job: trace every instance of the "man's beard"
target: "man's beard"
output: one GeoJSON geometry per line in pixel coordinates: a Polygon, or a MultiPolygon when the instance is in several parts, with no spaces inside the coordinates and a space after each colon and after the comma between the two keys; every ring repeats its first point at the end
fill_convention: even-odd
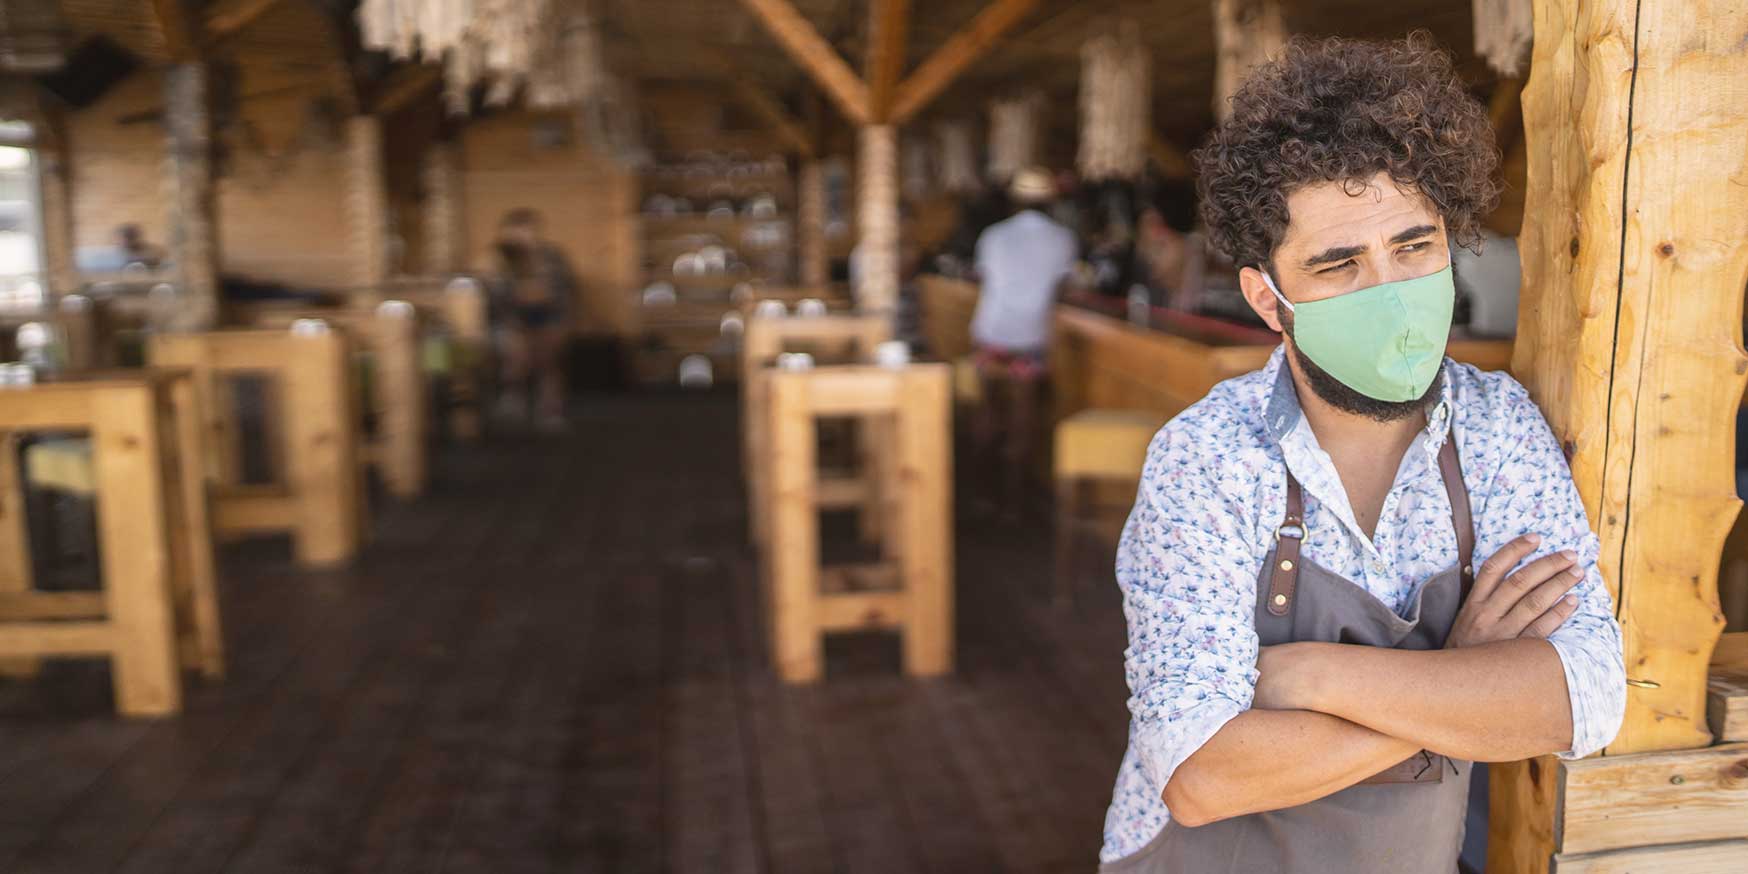
{"type": "MultiPolygon", "coordinates": [[[[1384,423],[1399,421],[1426,409],[1440,390],[1443,377],[1442,368],[1438,377],[1433,380],[1426,391],[1417,399],[1396,402],[1379,400],[1359,392],[1337,379],[1306,356],[1295,341],[1290,346],[1290,350],[1314,393],[1322,400],[1342,412],[1363,416],[1384,423]]],[[[1283,308],[1280,313],[1283,329],[1287,337],[1293,338],[1293,323],[1291,313],[1283,308]]]]}

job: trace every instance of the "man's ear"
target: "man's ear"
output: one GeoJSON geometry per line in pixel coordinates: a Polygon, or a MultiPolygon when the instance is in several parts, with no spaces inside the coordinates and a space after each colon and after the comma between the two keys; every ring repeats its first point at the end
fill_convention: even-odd
{"type": "Polygon", "coordinates": [[[1272,331],[1283,332],[1279,316],[1280,304],[1265,282],[1262,272],[1254,267],[1243,267],[1239,272],[1239,280],[1242,293],[1250,306],[1272,331]]]}

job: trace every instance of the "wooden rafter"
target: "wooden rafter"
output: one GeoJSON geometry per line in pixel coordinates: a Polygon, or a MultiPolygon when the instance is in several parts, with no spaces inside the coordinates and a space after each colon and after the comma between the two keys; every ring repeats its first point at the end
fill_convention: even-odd
{"type": "Polygon", "coordinates": [[[965,69],[981,57],[1006,33],[1038,5],[1038,0],[995,0],[987,6],[963,29],[951,37],[912,73],[899,87],[889,121],[901,124],[910,118],[943,90],[965,69]]]}
{"type": "Polygon", "coordinates": [[[775,97],[763,88],[746,80],[742,77],[728,77],[736,99],[747,109],[757,115],[802,158],[810,160],[816,155],[815,143],[802,124],[791,115],[775,97]]]}
{"type": "Polygon", "coordinates": [[[208,40],[221,40],[242,30],[278,5],[283,0],[221,0],[204,15],[204,32],[208,40]]]}
{"type": "Polygon", "coordinates": [[[847,117],[859,126],[870,122],[868,89],[839,54],[793,6],[788,0],[741,0],[743,6],[753,13],[790,56],[829,94],[847,117]]]}
{"type": "Polygon", "coordinates": [[[442,68],[429,64],[419,64],[401,68],[393,73],[383,85],[374,102],[374,112],[379,115],[386,115],[396,111],[419,97],[439,84],[442,78],[442,68]]]}
{"type": "Polygon", "coordinates": [[[186,62],[194,59],[199,55],[200,40],[189,13],[186,0],[152,0],[153,13],[163,38],[167,55],[173,62],[186,62]]]}
{"type": "Polygon", "coordinates": [[[870,114],[874,122],[881,123],[889,119],[906,57],[906,45],[909,26],[910,0],[872,0],[869,6],[869,39],[865,73],[870,101],[870,114]]]}
{"type": "Polygon", "coordinates": [[[1190,160],[1181,149],[1156,134],[1150,134],[1147,146],[1149,155],[1166,179],[1187,180],[1193,178],[1194,170],[1190,160]]]}

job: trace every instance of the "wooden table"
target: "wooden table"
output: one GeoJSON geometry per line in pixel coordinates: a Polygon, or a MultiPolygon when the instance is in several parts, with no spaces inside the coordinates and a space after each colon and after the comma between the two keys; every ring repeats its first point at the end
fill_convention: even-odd
{"type": "Polygon", "coordinates": [[[206,492],[200,461],[204,456],[197,397],[190,373],[181,369],[79,376],[27,387],[0,387],[0,656],[32,660],[45,656],[102,655],[112,659],[117,709],[125,715],[154,716],[177,712],[181,708],[180,664],[199,668],[210,678],[223,674],[223,660],[206,492]],[[91,436],[102,582],[102,592],[44,592],[34,589],[23,511],[22,477],[18,468],[17,439],[34,431],[84,431],[91,436]]]}

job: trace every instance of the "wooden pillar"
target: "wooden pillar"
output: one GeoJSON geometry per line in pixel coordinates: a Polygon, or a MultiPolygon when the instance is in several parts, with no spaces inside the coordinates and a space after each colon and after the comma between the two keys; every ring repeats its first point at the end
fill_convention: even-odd
{"type": "Polygon", "coordinates": [[[890,125],[865,125],[860,130],[858,164],[859,175],[858,194],[860,285],[854,290],[859,308],[866,312],[895,312],[899,290],[899,234],[896,129],[890,125]]]}
{"type": "Polygon", "coordinates": [[[1229,112],[1229,100],[1251,67],[1270,58],[1284,45],[1287,38],[1279,0],[1214,0],[1216,56],[1214,111],[1217,120],[1224,120],[1229,112]]]}
{"type": "Polygon", "coordinates": [[[352,281],[357,288],[378,289],[389,276],[388,251],[388,206],[383,164],[381,120],[368,114],[350,117],[345,128],[348,232],[353,260],[352,281]]]}
{"type": "Polygon", "coordinates": [[[216,323],[218,295],[218,239],[211,148],[212,131],[206,67],[196,62],[174,64],[165,71],[165,119],[168,136],[164,177],[168,226],[167,253],[172,264],[179,298],[169,327],[178,331],[208,330],[216,323]]]}
{"type": "Polygon", "coordinates": [[[43,266],[47,290],[51,298],[79,291],[79,280],[74,261],[72,204],[66,141],[57,134],[40,139],[38,152],[42,226],[42,245],[45,261],[43,266]]]}
{"type": "MultiPolygon", "coordinates": [[[[1614,595],[1623,632],[1628,683],[1626,719],[1608,754],[1704,747],[1713,740],[1704,720],[1707,663],[1722,626],[1715,583],[1720,550],[1738,510],[1733,473],[1734,420],[1748,366],[1739,343],[1744,284],[1748,281],[1748,151],[1748,99],[1748,8],[1733,2],[1640,3],[1635,0],[1537,0],[1532,72],[1522,98],[1529,162],[1522,237],[1524,274],[1512,371],[1530,390],[1571,459],[1573,475],[1601,541],[1601,570],[1614,595]]],[[[1562,852],[1556,823],[1573,801],[1558,790],[1555,763],[1547,759],[1494,767],[1488,872],[1547,872],[1551,854],[1562,852]]],[[[1683,805],[1670,805],[1669,818],[1689,816],[1683,805]]]]}
{"type": "Polygon", "coordinates": [[[801,167],[798,185],[797,233],[798,239],[798,272],[800,283],[805,288],[821,288],[829,282],[825,228],[826,217],[824,176],[822,164],[817,160],[807,160],[801,167]]]}
{"type": "Polygon", "coordinates": [[[433,145],[426,153],[423,170],[425,195],[423,216],[425,224],[424,233],[425,270],[432,274],[447,274],[462,268],[464,248],[463,211],[459,148],[456,144],[444,142],[433,145]]]}

